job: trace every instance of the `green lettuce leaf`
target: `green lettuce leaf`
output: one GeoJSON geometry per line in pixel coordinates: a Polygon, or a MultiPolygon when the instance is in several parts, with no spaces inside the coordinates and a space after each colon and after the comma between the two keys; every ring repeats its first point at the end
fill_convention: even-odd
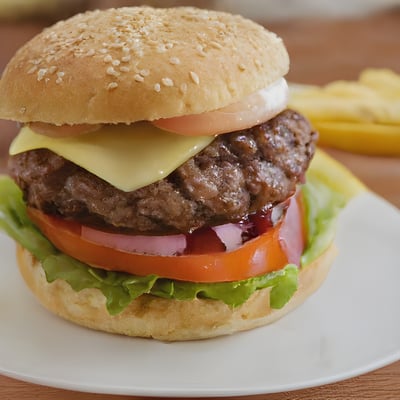
{"type": "Polygon", "coordinates": [[[342,208],[346,205],[347,201],[343,194],[334,191],[319,180],[309,178],[306,185],[302,187],[303,196],[305,208],[305,214],[307,230],[307,236],[306,247],[301,258],[301,266],[306,266],[319,257],[328,247],[333,241],[335,237],[337,216],[342,208]]]}
{"type": "MultiPolygon", "coordinates": [[[[220,300],[232,307],[241,306],[256,290],[271,287],[270,302],[272,308],[281,308],[288,302],[297,289],[298,281],[298,267],[292,264],[278,271],[240,281],[215,283],[195,283],[171,280],[152,275],[141,277],[125,273],[107,271],[94,268],[58,251],[41,233],[28,218],[21,191],[9,177],[3,176],[0,180],[0,228],[16,241],[29,250],[42,264],[48,283],[63,278],[76,292],[86,288],[98,288],[106,298],[106,305],[111,316],[120,313],[133,300],[143,294],[150,294],[167,299],[188,300],[202,298],[220,300]]],[[[335,220],[339,209],[345,205],[345,199],[313,176],[303,188],[306,205],[306,214],[309,236],[306,249],[302,259],[302,269],[319,256],[328,246],[333,239],[335,228],[335,220]]]]}
{"type": "Polygon", "coordinates": [[[41,261],[56,251],[54,247],[37,229],[28,218],[25,204],[22,198],[22,193],[16,184],[8,177],[2,176],[0,179],[0,229],[4,230],[7,234],[33,254],[41,261]]]}

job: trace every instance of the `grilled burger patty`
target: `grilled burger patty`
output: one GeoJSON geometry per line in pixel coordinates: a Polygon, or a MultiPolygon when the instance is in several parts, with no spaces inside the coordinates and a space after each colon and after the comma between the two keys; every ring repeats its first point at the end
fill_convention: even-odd
{"type": "Polygon", "coordinates": [[[123,192],[78,166],[46,149],[33,150],[10,157],[9,165],[11,174],[21,188],[28,205],[39,209],[46,213],[107,229],[146,234],[156,234],[172,232],[189,232],[198,227],[237,221],[248,214],[284,201],[295,192],[297,183],[301,181],[315,150],[316,133],[312,131],[308,121],[294,111],[286,110],[268,122],[246,130],[219,135],[208,147],[186,162],[164,179],[132,192],[123,192]]]}

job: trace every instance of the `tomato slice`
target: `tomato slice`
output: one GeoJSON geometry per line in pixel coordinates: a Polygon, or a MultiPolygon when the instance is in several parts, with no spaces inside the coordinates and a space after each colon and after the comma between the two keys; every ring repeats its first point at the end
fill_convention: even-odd
{"type": "Polygon", "coordinates": [[[299,265],[300,259],[299,248],[304,249],[304,240],[301,229],[303,220],[300,207],[297,206],[297,201],[293,198],[286,214],[282,221],[262,235],[248,241],[238,248],[232,251],[172,256],[147,255],[123,251],[97,244],[81,238],[81,224],[46,215],[32,207],[28,209],[29,216],[47,238],[61,251],[81,261],[93,266],[108,270],[126,272],[141,276],[152,274],[167,278],[195,282],[214,282],[235,281],[249,278],[283,268],[289,261],[299,265]],[[296,249],[294,254],[290,249],[296,249]]]}

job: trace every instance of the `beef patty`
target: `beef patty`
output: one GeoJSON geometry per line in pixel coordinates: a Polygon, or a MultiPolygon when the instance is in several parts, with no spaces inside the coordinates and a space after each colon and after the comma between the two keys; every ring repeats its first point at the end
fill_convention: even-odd
{"type": "Polygon", "coordinates": [[[71,162],[46,149],[33,150],[10,157],[9,165],[10,173],[21,188],[28,205],[39,209],[46,213],[108,229],[114,229],[145,234],[152,234],[172,232],[187,232],[205,225],[215,225],[239,220],[248,214],[284,201],[295,192],[297,183],[301,181],[315,150],[316,133],[312,131],[307,120],[295,111],[287,110],[267,122],[249,129],[220,135],[206,148],[178,168],[166,178],[131,192],[123,192],[71,162]]]}

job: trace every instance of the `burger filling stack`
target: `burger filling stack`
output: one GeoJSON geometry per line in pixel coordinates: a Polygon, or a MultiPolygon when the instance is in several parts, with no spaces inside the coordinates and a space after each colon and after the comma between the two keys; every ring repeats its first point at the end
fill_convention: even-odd
{"type": "Polygon", "coordinates": [[[322,179],[320,173],[306,172],[315,153],[317,136],[304,116],[287,108],[288,87],[284,77],[289,67],[289,58],[281,39],[256,23],[239,16],[191,8],[154,9],[146,6],[85,12],[46,29],[18,51],[5,70],[0,83],[0,117],[20,122],[22,128],[10,147],[9,175],[0,180],[0,226],[17,241],[17,261],[27,285],[46,308],[62,317],[86,327],[133,336],[151,337],[163,340],[184,340],[206,338],[240,331],[271,323],[302,303],[324,281],[335,254],[333,243],[335,218],[346,199],[322,179]]]}

